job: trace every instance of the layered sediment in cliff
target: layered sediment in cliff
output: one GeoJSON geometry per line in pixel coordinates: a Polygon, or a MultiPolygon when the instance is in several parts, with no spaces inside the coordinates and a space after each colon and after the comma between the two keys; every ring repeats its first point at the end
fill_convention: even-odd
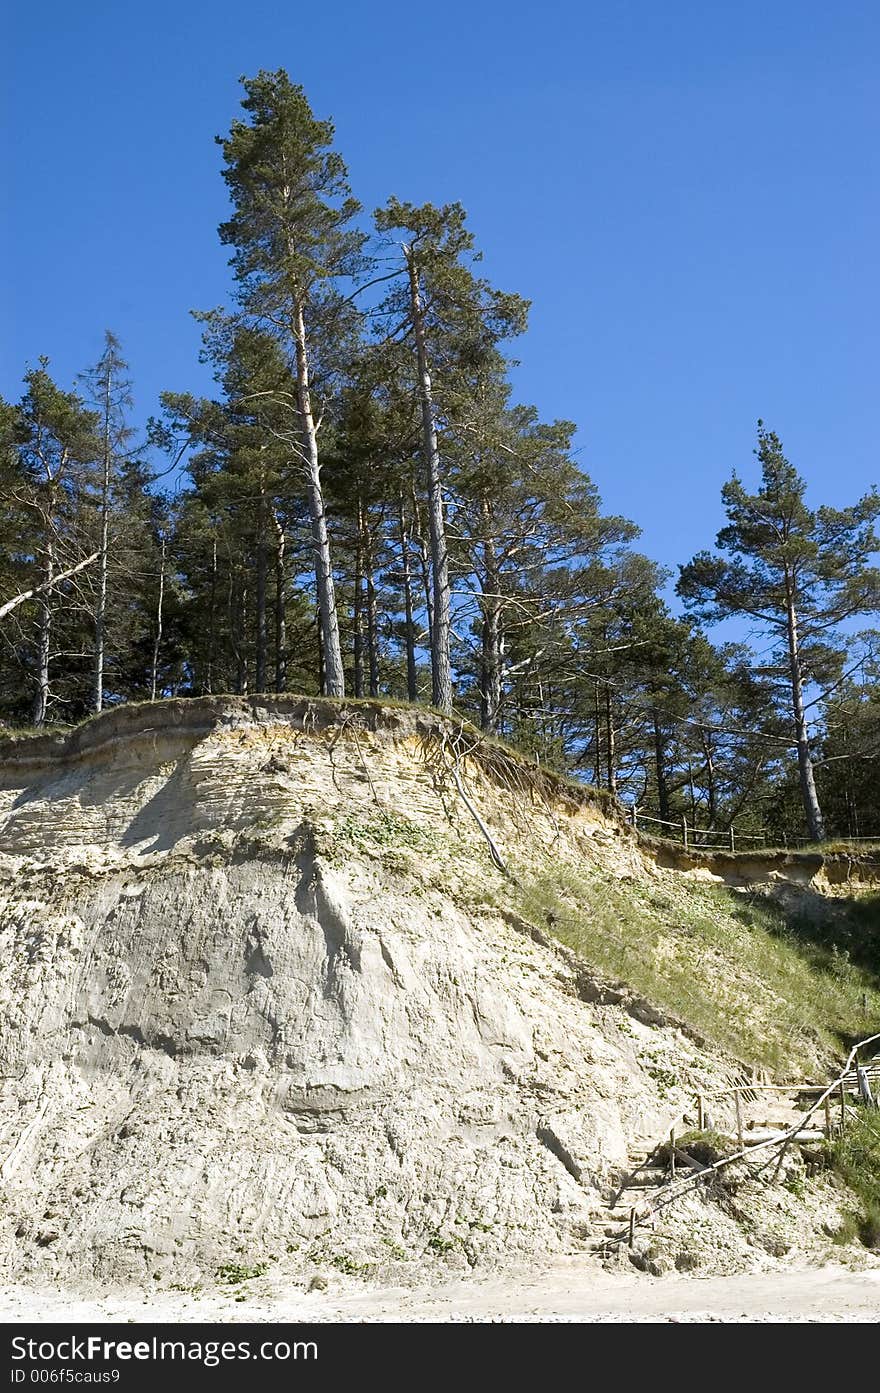
{"type": "Polygon", "coordinates": [[[459,1266],[585,1250],[607,1222],[606,1203],[631,1154],[656,1140],[696,1092],[726,1083],[738,1065],[621,984],[615,990],[525,914],[517,886],[554,868],[592,866],[620,885],[665,876],[611,807],[524,767],[453,723],[408,709],[308,701],[222,698],[122,708],[67,735],[4,743],[0,760],[0,1261],[9,1274],[194,1281],[228,1267],[286,1263],[292,1273],[390,1271],[427,1261],[459,1266]]]}

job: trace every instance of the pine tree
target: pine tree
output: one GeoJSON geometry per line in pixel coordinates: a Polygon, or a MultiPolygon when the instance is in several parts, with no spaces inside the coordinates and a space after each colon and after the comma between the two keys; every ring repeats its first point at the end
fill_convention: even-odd
{"type": "Polygon", "coordinates": [[[823,706],[823,732],[817,765],[817,779],[831,834],[842,837],[872,837],[880,834],[880,781],[877,776],[880,757],[880,632],[868,631],[858,635],[848,669],[841,681],[827,697],[823,706]]]}
{"type": "Polygon", "coordinates": [[[90,471],[100,452],[97,414],[87,410],[81,398],[58,387],[48,373],[48,359],[42,358],[38,367],[25,373],[26,390],[18,407],[17,444],[21,482],[19,497],[31,516],[34,532],[34,577],[37,590],[37,625],[33,679],[36,689],[31,716],[35,725],[44,725],[49,711],[53,621],[63,574],[73,575],[83,555],[81,523],[84,494],[91,481],[90,471]]]}
{"type": "Polygon", "coordinates": [[[573,422],[541,423],[535,408],[508,405],[509,388],[497,378],[472,391],[471,411],[453,416],[447,428],[452,469],[451,489],[455,502],[453,552],[456,572],[474,589],[478,609],[480,721],[483,730],[498,731],[512,669],[546,671],[555,654],[569,650],[566,635],[613,595],[617,582],[607,563],[639,530],[625,518],[603,515],[596,485],[572,460],[573,422]],[[535,639],[533,648],[523,641],[526,631],[535,639]]]}
{"type": "Polygon", "coordinates": [[[785,677],[798,762],[801,797],[809,835],[815,842],[825,839],[825,828],[814,773],[806,693],[808,683],[829,685],[839,673],[845,642],[840,629],[846,620],[877,607],[880,594],[880,574],[869,562],[879,546],[873,525],[880,509],[880,497],[872,491],[851,507],[840,510],[826,506],[812,511],[805,502],[806,484],[784,455],[780,439],[759,421],[757,454],[763,474],[759,492],[750,495],[736,473],[721,491],[729,523],[718,533],[717,544],[724,556],[702,552],[681,569],[677,590],[691,609],[709,623],[740,615],[756,621],[772,638],[775,672],[785,677]]]}
{"type": "Polygon", "coordinates": [[[228,137],[218,137],[224,156],[223,172],[233,203],[233,215],[219,228],[222,242],[235,248],[232,260],[240,309],[250,321],[269,326],[291,361],[292,390],[275,392],[273,405],[284,410],[287,423],[280,433],[305,470],[312,534],[325,689],[328,695],[344,696],[344,675],[318,439],[323,410],[315,407],[314,363],[327,372],[327,362],[344,342],[346,302],[334,285],[338,278],[356,275],[363,267],[363,235],[351,225],[360,205],[350,195],[345,164],[332,147],[333,123],[315,119],[303,90],[281,70],[243,80],[246,121],[234,120],[228,137]]]}
{"type": "MultiPolygon", "coordinates": [[[[103,708],[109,568],[114,485],[131,443],[132,431],[127,425],[126,414],[131,405],[131,383],[127,376],[128,365],[122,356],[121,346],[115,335],[107,329],[103,351],[97,363],[82,376],[90,402],[98,417],[100,441],[100,470],[97,506],[99,520],[97,592],[94,616],[94,674],[93,709],[98,712],[103,708]]],[[[123,525],[130,525],[130,516],[123,525]]]]}
{"type": "Polygon", "coordinates": [[[453,692],[450,644],[452,617],[448,543],[444,510],[444,482],[439,443],[438,417],[452,411],[458,370],[494,353],[499,341],[523,331],[528,305],[522,298],[493,291],[485,280],[475,277],[466,260],[473,260],[473,237],[465,227],[465,214],[461,204],[417,207],[393,198],[375,214],[377,230],[399,249],[404,284],[390,293],[384,307],[393,337],[411,334],[415,349],[415,375],[421,422],[422,458],[427,499],[432,573],[431,642],[433,703],[446,713],[452,710],[453,692]],[[437,387],[439,381],[441,407],[438,412],[437,387]]]}

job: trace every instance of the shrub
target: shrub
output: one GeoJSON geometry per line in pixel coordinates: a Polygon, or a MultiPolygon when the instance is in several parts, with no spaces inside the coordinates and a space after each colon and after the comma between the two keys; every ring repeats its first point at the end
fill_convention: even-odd
{"type": "MultiPolygon", "coordinates": [[[[736,1148],[730,1140],[717,1132],[710,1130],[699,1131],[693,1130],[675,1138],[676,1151],[685,1153],[701,1165],[709,1166],[726,1156],[733,1154],[736,1148]]],[[[671,1145],[667,1141],[657,1149],[656,1156],[658,1164],[669,1167],[671,1163],[671,1145]]]]}

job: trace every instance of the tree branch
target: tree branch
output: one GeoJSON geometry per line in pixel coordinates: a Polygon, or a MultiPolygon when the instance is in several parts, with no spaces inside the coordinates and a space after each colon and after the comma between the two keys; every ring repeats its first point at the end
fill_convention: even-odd
{"type": "Polygon", "coordinates": [[[20,605],[38,596],[51,590],[64,581],[81,572],[96,561],[100,555],[100,551],[96,551],[89,556],[72,567],[35,587],[22,593],[0,606],[0,620],[20,605]]]}

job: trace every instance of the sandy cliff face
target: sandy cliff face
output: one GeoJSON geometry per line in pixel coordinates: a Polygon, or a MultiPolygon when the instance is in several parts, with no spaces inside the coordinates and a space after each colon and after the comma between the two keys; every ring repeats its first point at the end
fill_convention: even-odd
{"type": "MultiPolygon", "coordinates": [[[[654,942],[661,966],[694,943],[686,915],[699,877],[729,875],[721,862],[665,869],[602,802],[578,797],[512,760],[429,713],[302,700],[218,698],[112,711],[70,734],[0,745],[0,1267],[7,1275],[185,1284],[267,1266],[296,1284],[316,1271],[389,1277],[588,1251],[609,1224],[607,1204],[621,1174],[691,1106],[694,1094],[728,1084],[737,1065],[620,983],[610,983],[548,936],[553,914],[523,887],[588,877],[595,907],[629,913],[630,948],[642,915],[671,914],[670,938],[654,942]],[[691,888],[670,900],[673,882],[691,888]]],[[[773,1262],[780,1239],[695,1197],[670,1222],[670,1251],[707,1266],[773,1262]]],[[[712,948],[705,970],[735,1004],[755,992],[751,980],[712,948]]],[[[776,1219],[789,1244],[804,1205],[783,1191],[776,1219]]],[[[801,1239],[808,1248],[818,1221],[808,1220],[801,1239]]]]}
{"type": "MultiPolygon", "coordinates": [[[[506,882],[449,775],[453,755],[437,722],[411,713],[221,700],[113,712],[69,737],[6,748],[0,779],[0,1178],[0,1255],[8,1271],[139,1279],[156,1275],[193,1280],[230,1262],[252,1266],[282,1258],[296,1268],[382,1269],[418,1258],[457,1264],[580,1249],[601,1222],[603,1199],[632,1147],[659,1133],[690,1091],[717,1068],[678,1030],[602,1000],[563,951],[537,941],[506,907],[506,882]],[[655,1081],[658,1058],[667,1059],[679,1082],[660,1097],[655,1081]]],[[[466,792],[503,853],[558,858],[611,857],[621,875],[646,873],[636,846],[612,821],[467,759],[458,765],[466,792]]]]}

